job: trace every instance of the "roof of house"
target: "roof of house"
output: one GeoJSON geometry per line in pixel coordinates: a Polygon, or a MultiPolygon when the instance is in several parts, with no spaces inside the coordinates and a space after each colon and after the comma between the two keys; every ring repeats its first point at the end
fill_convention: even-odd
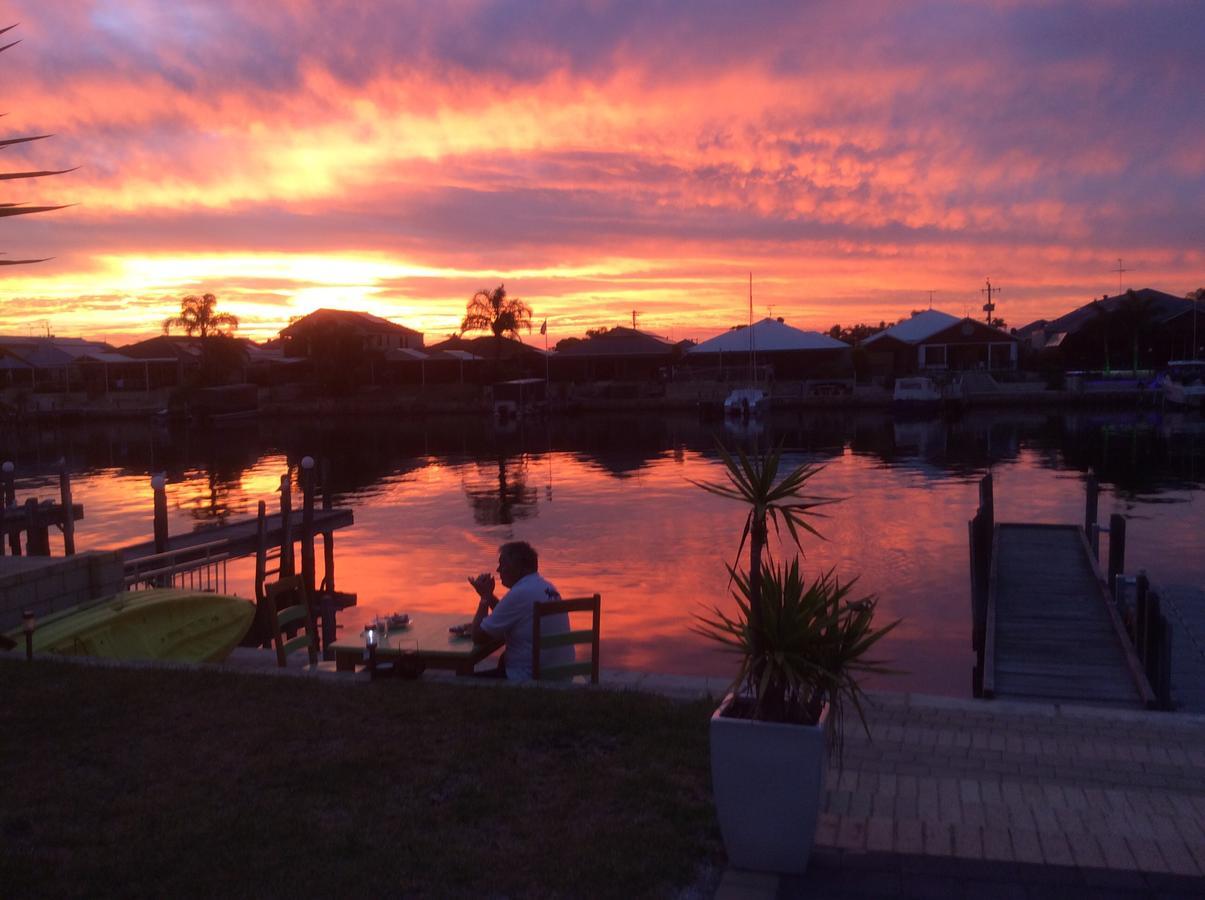
{"type": "Polygon", "coordinates": [[[443,341],[425,348],[429,350],[448,352],[462,351],[483,359],[504,358],[512,358],[524,354],[532,354],[542,357],[548,354],[544,350],[513,339],[490,335],[468,339],[458,336],[450,337],[443,341]]]}
{"type": "Polygon", "coordinates": [[[617,326],[604,333],[595,335],[573,343],[568,344],[557,350],[557,357],[638,356],[671,356],[675,349],[675,344],[653,335],[634,329],[621,326],[617,326]]]}
{"type": "Polygon", "coordinates": [[[765,318],[749,326],[743,326],[698,344],[686,352],[692,354],[750,352],[750,327],[752,330],[752,343],[754,352],[764,352],[849,349],[849,345],[828,335],[819,332],[799,330],[775,318],[765,318]]]}
{"type": "MultiPolygon", "coordinates": [[[[1126,294],[1119,294],[1092,301],[1067,313],[1056,319],[1026,326],[1026,331],[1039,327],[1048,334],[1062,332],[1074,334],[1092,321],[1100,310],[1111,313],[1116,312],[1125,299],[1126,294]]],[[[1150,288],[1133,291],[1141,301],[1151,304],[1155,321],[1159,323],[1163,323],[1189,312],[1194,306],[1193,301],[1150,288]]]]}
{"type": "Polygon", "coordinates": [[[387,362],[412,361],[418,362],[441,361],[457,361],[476,360],[481,358],[469,352],[458,350],[440,350],[432,348],[426,348],[422,350],[411,348],[393,348],[385,352],[384,357],[387,362]]]}
{"type": "Polygon", "coordinates": [[[910,344],[918,343],[960,321],[959,317],[937,310],[924,310],[913,314],[909,319],[904,320],[865,339],[862,345],[867,345],[884,338],[889,337],[910,344]]]}
{"type": "Polygon", "coordinates": [[[372,333],[401,333],[420,337],[422,333],[386,319],[365,312],[357,311],[320,308],[293,322],[280,331],[281,336],[292,336],[305,327],[319,323],[338,323],[350,326],[360,331],[372,333]]]}

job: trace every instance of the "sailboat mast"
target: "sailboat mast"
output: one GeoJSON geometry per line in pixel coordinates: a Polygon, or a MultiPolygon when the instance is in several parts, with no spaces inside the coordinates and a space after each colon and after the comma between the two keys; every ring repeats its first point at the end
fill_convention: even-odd
{"type": "Polygon", "coordinates": [[[754,384],[756,380],[755,348],[753,326],[752,274],[750,270],[749,275],[749,332],[750,354],[750,385],[754,384]]]}

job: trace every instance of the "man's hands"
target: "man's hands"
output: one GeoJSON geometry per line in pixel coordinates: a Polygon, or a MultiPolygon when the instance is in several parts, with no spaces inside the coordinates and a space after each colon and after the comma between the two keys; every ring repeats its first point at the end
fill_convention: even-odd
{"type": "Polygon", "coordinates": [[[495,580],[491,574],[487,573],[482,573],[476,576],[467,578],[468,582],[482,599],[489,599],[493,597],[495,589],[495,580]]]}

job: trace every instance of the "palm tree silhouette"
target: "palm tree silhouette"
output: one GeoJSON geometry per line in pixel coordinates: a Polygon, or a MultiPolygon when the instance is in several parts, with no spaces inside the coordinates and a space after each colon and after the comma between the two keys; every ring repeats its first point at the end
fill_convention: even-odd
{"type": "Polygon", "coordinates": [[[461,333],[468,331],[488,330],[497,338],[508,336],[518,339],[520,327],[531,331],[532,310],[525,302],[517,298],[508,298],[504,285],[500,284],[495,290],[479,290],[470,300],[460,327],[461,333]]]}
{"type": "Polygon", "coordinates": [[[237,317],[229,313],[215,313],[216,298],[213,294],[207,293],[200,296],[190,295],[183,298],[180,304],[180,315],[166,318],[163,323],[163,333],[168,334],[173,327],[181,327],[188,336],[197,336],[203,339],[218,335],[226,335],[238,328],[239,322],[237,317]]]}

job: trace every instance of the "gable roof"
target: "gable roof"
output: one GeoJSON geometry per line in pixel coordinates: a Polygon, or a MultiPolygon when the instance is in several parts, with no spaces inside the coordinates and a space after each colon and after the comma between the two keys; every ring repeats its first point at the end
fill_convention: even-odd
{"type": "Polygon", "coordinates": [[[422,333],[391,321],[365,312],[324,308],[320,308],[293,322],[280,331],[281,337],[290,337],[311,326],[326,324],[342,324],[353,328],[362,333],[398,333],[420,337],[422,333]]]}
{"type": "MultiPolygon", "coordinates": [[[[1063,332],[1074,334],[1090,323],[1097,316],[1097,310],[1102,310],[1109,313],[1116,312],[1125,299],[1126,294],[1119,294],[1092,301],[1058,318],[1041,324],[1041,329],[1048,334],[1063,332]]],[[[1193,310],[1193,301],[1150,288],[1133,291],[1140,300],[1151,305],[1155,321],[1161,324],[1193,310]]]]}
{"type": "Polygon", "coordinates": [[[910,317],[863,340],[863,347],[888,336],[904,343],[915,344],[961,321],[959,317],[937,310],[925,310],[914,314],[910,317]]]}
{"type": "Polygon", "coordinates": [[[556,351],[557,357],[632,356],[669,356],[675,351],[675,344],[645,332],[621,326],[617,326],[603,334],[595,335],[568,345],[556,351]]]}
{"type": "Polygon", "coordinates": [[[800,330],[774,318],[765,318],[749,326],[742,326],[698,344],[686,352],[691,354],[728,353],[747,353],[750,349],[750,327],[752,330],[752,343],[754,352],[778,352],[785,351],[849,349],[849,345],[828,335],[817,332],[800,330]]]}
{"type": "Polygon", "coordinates": [[[500,338],[490,335],[469,339],[458,336],[454,336],[424,349],[445,352],[461,351],[486,360],[497,358],[509,359],[526,354],[533,354],[541,358],[548,355],[543,349],[528,345],[520,341],[504,337],[500,338]]]}

